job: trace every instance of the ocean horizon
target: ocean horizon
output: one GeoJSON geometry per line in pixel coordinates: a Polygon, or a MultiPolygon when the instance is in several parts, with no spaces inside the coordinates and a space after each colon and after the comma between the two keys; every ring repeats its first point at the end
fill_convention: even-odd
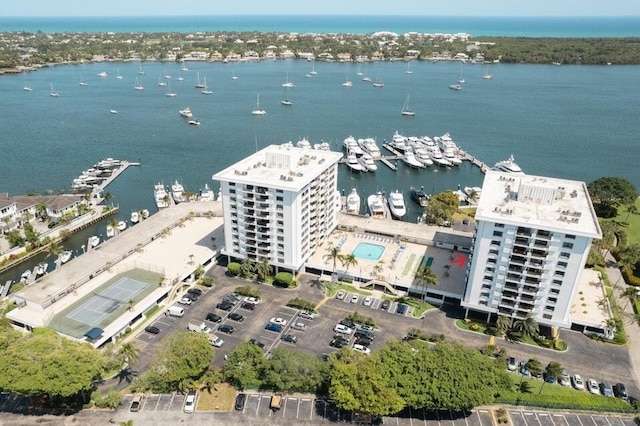
{"type": "Polygon", "coordinates": [[[57,17],[0,17],[0,32],[42,32],[46,33],[83,32],[89,33],[106,32],[124,33],[133,32],[153,33],[174,32],[272,32],[368,34],[380,31],[387,31],[402,34],[409,32],[430,33],[467,33],[473,36],[538,37],[640,37],[640,16],[600,17],[524,17],[520,16],[476,17],[471,16],[359,15],[220,15],[216,16],[159,16],[57,17]]]}

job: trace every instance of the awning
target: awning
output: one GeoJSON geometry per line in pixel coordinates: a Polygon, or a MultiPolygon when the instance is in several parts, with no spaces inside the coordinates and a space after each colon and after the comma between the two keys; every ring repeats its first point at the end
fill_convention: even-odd
{"type": "Polygon", "coordinates": [[[84,334],[84,336],[91,340],[95,340],[100,337],[103,333],[103,329],[102,329],[98,327],[94,327],[84,334]]]}

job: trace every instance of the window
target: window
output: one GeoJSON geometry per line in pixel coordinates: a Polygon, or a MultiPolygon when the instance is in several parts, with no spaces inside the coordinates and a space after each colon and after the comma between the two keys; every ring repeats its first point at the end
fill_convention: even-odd
{"type": "Polygon", "coordinates": [[[562,285],[562,280],[554,279],[552,282],[552,284],[560,286],[562,285]]]}
{"type": "Polygon", "coordinates": [[[555,274],[557,276],[565,277],[563,276],[565,276],[565,272],[563,271],[556,271],[555,274]]]}
{"type": "Polygon", "coordinates": [[[276,201],[281,202],[283,202],[283,196],[277,196],[276,199],[276,201]]]}
{"type": "Polygon", "coordinates": [[[559,289],[550,289],[550,294],[557,295],[559,295],[559,291],[560,293],[559,289]]]}
{"type": "Polygon", "coordinates": [[[500,241],[498,240],[492,240],[491,243],[491,245],[498,245],[498,246],[500,245],[500,241]]]}
{"type": "Polygon", "coordinates": [[[505,225],[501,223],[496,223],[495,226],[497,228],[504,228],[505,225]]]}
{"type": "Polygon", "coordinates": [[[493,234],[494,237],[502,237],[503,233],[500,231],[494,231],[493,234]]]}
{"type": "Polygon", "coordinates": [[[561,252],[559,256],[561,258],[565,259],[569,259],[570,257],[570,253],[565,252],[561,252]]]}
{"type": "Polygon", "coordinates": [[[568,264],[567,262],[558,262],[558,267],[566,268],[568,264]]]}
{"type": "Polygon", "coordinates": [[[574,239],[574,241],[576,237],[575,235],[567,234],[565,236],[566,239],[574,239]]]}
{"type": "Polygon", "coordinates": [[[574,249],[573,248],[573,243],[565,242],[564,241],[562,248],[574,249]]]}
{"type": "Polygon", "coordinates": [[[556,307],[547,305],[546,307],[545,305],[545,311],[549,311],[552,312],[556,309],[554,308],[556,307]]]}
{"type": "Polygon", "coordinates": [[[548,320],[552,319],[552,315],[550,314],[543,314],[543,318],[546,319],[550,319],[548,320]]]}

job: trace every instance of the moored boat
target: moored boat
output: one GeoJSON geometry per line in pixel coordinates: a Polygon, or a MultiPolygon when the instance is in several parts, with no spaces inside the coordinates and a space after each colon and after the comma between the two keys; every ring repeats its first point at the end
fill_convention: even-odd
{"type": "Polygon", "coordinates": [[[184,187],[176,180],[175,180],[171,188],[172,192],[172,196],[176,204],[186,201],[186,200],[183,193],[184,191],[184,187]]]}
{"type": "Polygon", "coordinates": [[[132,225],[138,223],[140,220],[140,215],[138,211],[133,211],[131,214],[130,220],[132,225]]]}
{"type": "Polygon", "coordinates": [[[397,190],[390,193],[388,197],[388,202],[391,214],[395,219],[400,219],[406,215],[406,208],[404,198],[401,192],[397,190]]]}
{"type": "Polygon", "coordinates": [[[360,215],[360,203],[361,201],[356,188],[353,188],[349,195],[347,196],[346,201],[346,213],[360,215]]]}
{"type": "Polygon", "coordinates": [[[377,166],[373,158],[370,154],[366,153],[360,158],[361,165],[362,164],[367,170],[368,171],[374,172],[377,170],[377,166]]]}
{"type": "Polygon", "coordinates": [[[366,172],[367,170],[358,160],[358,159],[355,154],[351,153],[349,153],[347,157],[347,161],[346,164],[349,170],[354,173],[366,172]]]}
{"type": "Polygon", "coordinates": [[[207,185],[209,184],[205,184],[204,188],[200,191],[199,201],[215,201],[215,194],[213,190],[207,185]]]}
{"type": "Polygon", "coordinates": [[[407,149],[406,151],[405,149],[402,159],[402,161],[411,168],[424,168],[425,166],[423,163],[417,160],[412,150],[411,149],[407,149]]]}
{"type": "Polygon", "coordinates": [[[107,225],[106,228],[106,235],[109,239],[110,238],[114,236],[115,236],[115,230],[113,226],[109,225],[107,225]]]}
{"type": "Polygon", "coordinates": [[[429,195],[425,193],[423,187],[419,189],[411,186],[410,191],[410,195],[412,200],[417,204],[422,207],[426,207],[428,204],[429,199],[429,195]]]}
{"type": "Polygon", "coordinates": [[[121,220],[122,221],[118,221],[117,228],[120,231],[124,231],[126,229],[127,225],[127,223],[125,221],[121,220]]]}
{"type": "Polygon", "coordinates": [[[506,160],[501,161],[495,164],[493,170],[520,175],[523,175],[524,173],[520,167],[515,161],[513,155],[509,155],[511,156],[506,160]]]}
{"type": "Polygon", "coordinates": [[[383,194],[379,191],[375,194],[369,195],[367,199],[367,203],[369,211],[370,216],[373,218],[377,218],[384,219],[386,215],[384,200],[383,194]]]}
{"type": "Polygon", "coordinates": [[[62,252],[59,257],[60,263],[63,264],[67,262],[72,258],[73,252],[70,250],[66,250],[62,252]]]}
{"type": "Polygon", "coordinates": [[[34,269],[34,272],[37,278],[38,277],[44,275],[47,271],[49,265],[45,262],[39,262],[34,269]]]}
{"type": "Polygon", "coordinates": [[[165,208],[169,206],[168,199],[168,195],[163,184],[159,183],[154,186],[154,198],[158,209],[165,208]]]}
{"type": "Polygon", "coordinates": [[[179,114],[184,117],[189,118],[193,117],[193,114],[189,107],[187,107],[179,111],[179,114]]]}
{"type": "Polygon", "coordinates": [[[99,236],[94,236],[96,235],[89,237],[88,243],[89,247],[94,248],[100,244],[101,240],[99,236]]]}

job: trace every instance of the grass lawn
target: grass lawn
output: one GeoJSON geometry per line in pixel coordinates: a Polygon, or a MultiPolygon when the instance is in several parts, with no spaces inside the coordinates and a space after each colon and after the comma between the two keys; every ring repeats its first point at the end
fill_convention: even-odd
{"type": "Polygon", "coordinates": [[[215,388],[209,390],[201,389],[198,394],[198,401],[196,409],[200,411],[210,411],[227,412],[232,410],[233,408],[236,396],[236,390],[228,383],[215,384],[215,388]]]}
{"type": "Polygon", "coordinates": [[[325,286],[327,289],[327,297],[333,298],[339,290],[344,290],[344,291],[358,294],[368,296],[372,295],[372,292],[364,290],[359,289],[352,285],[343,283],[339,281],[334,284],[330,282],[324,281],[325,286]]]}
{"type": "Polygon", "coordinates": [[[583,409],[618,412],[619,411],[633,411],[632,406],[618,398],[608,397],[591,394],[585,391],[576,390],[572,388],[561,386],[555,383],[545,383],[541,380],[523,377],[519,374],[509,374],[512,385],[508,391],[504,392],[497,398],[497,402],[517,404],[519,400],[519,404],[548,408],[583,409]],[[520,392],[517,391],[520,386],[520,392]]]}
{"type": "MultiPolygon", "coordinates": [[[[622,226],[621,229],[624,230],[627,235],[628,239],[628,244],[632,244],[636,243],[640,244],[640,215],[628,214],[627,210],[623,205],[618,208],[618,215],[614,218],[605,220],[612,220],[619,223],[624,222],[628,223],[630,226],[622,226]]],[[[640,198],[637,198],[635,204],[640,210],[640,198]]]]}

